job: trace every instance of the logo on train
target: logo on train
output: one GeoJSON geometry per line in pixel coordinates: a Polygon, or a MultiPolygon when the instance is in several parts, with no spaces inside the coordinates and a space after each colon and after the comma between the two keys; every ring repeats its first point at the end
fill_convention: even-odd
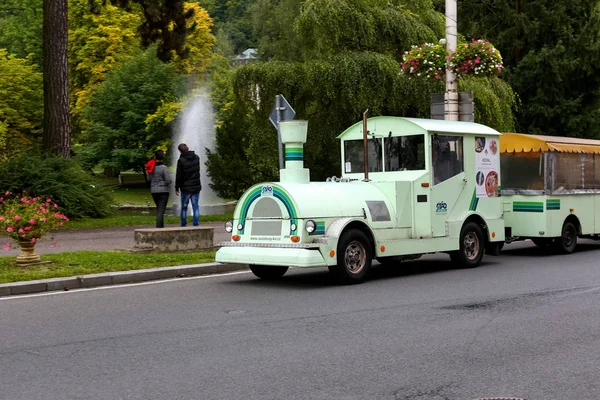
{"type": "Polygon", "coordinates": [[[269,185],[265,185],[264,187],[263,185],[261,192],[261,196],[273,196],[273,187],[269,185]]]}
{"type": "Polygon", "coordinates": [[[442,201],[443,202],[438,202],[436,205],[436,212],[438,213],[442,213],[447,212],[447,205],[446,203],[442,201]]]}

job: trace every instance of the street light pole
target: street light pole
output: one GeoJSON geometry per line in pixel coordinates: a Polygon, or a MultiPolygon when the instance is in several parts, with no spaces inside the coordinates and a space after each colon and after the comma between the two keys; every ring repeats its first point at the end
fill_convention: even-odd
{"type": "MultiPolygon", "coordinates": [[[[444,119],[446,120],[459,121],[459,107],[456,74],[446,66],[446,83],[445,100],[444,119]]],[[[446,18],[446,45],[447,52],[450,56],[456,51],[457,45],[457,0],[446,0],[445,4],[446,18]]]]}

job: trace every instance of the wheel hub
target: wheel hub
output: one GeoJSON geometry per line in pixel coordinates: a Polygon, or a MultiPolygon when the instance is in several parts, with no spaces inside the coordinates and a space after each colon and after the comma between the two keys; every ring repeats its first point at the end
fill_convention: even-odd
{"type": "Polygon", "coordinates": [[[365,266],[366,254],[365,250],[361,244],[357,241],[353,241],[346,247],[345,256],[345,261],[346,267],[348,271],[355,274],[360,272],[365,266]]]}
{"type": "Polygon", "coordinates": [[[469,232],[464,238],[463,244],[464,246],[464,252],[467,259],[472,260],[476,259],[479,253],[479,249],[480,245],[478,236],[473,232],[469,232]]]}

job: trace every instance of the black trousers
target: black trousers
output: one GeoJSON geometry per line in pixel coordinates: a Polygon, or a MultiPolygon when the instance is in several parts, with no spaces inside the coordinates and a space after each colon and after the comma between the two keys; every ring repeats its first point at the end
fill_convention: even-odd
{"type": "Polygon", "coordinates": [[[152,196],[157,208],[156,213],[156,228],[164,228],[164,216],[169,197],[169,192],[163,193],[152,193],[152,196]]]}

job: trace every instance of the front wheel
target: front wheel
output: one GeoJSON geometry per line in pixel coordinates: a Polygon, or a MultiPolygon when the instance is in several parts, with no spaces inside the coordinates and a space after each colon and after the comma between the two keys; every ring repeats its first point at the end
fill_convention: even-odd
{"type": "Polygon", "coordinates": [[[269,280],[277,279],[282,277],[287,271],[289,267],[285,266],[278,266],[256,265],[250,265],[250,268],[254,275],[262,279],[269,280]]]}
{"type": "Polygon", "coordinates": [[[574,252],[577,245],[577,229],[573,223],[569,222],[565,222],[563,226],[562,231],[561,237],[556,239],[554,245],[557,251],[564,254],[570,254],[574,252]]]}
{"type": "Polygon", "coordinates": [[[464,268],[475,268],[480,264],[484,254],[485,240],[480,226],[473,222],[469,222],[463,226],[460,236],[460,246],[458,251],[451,252],[450,256],[453,263],[464,268]]]}
{"type": "Polygon", "coordinates": [[[350,229],[342,234],[339,241],[337,251],[337,265],[328,267],[330,271],[338,282],[344,284],[350,284],[359,283],[365,280],[370,270],[372,261],[372,251],[369,239],[362,231],[355,229],[350,229]]]}

